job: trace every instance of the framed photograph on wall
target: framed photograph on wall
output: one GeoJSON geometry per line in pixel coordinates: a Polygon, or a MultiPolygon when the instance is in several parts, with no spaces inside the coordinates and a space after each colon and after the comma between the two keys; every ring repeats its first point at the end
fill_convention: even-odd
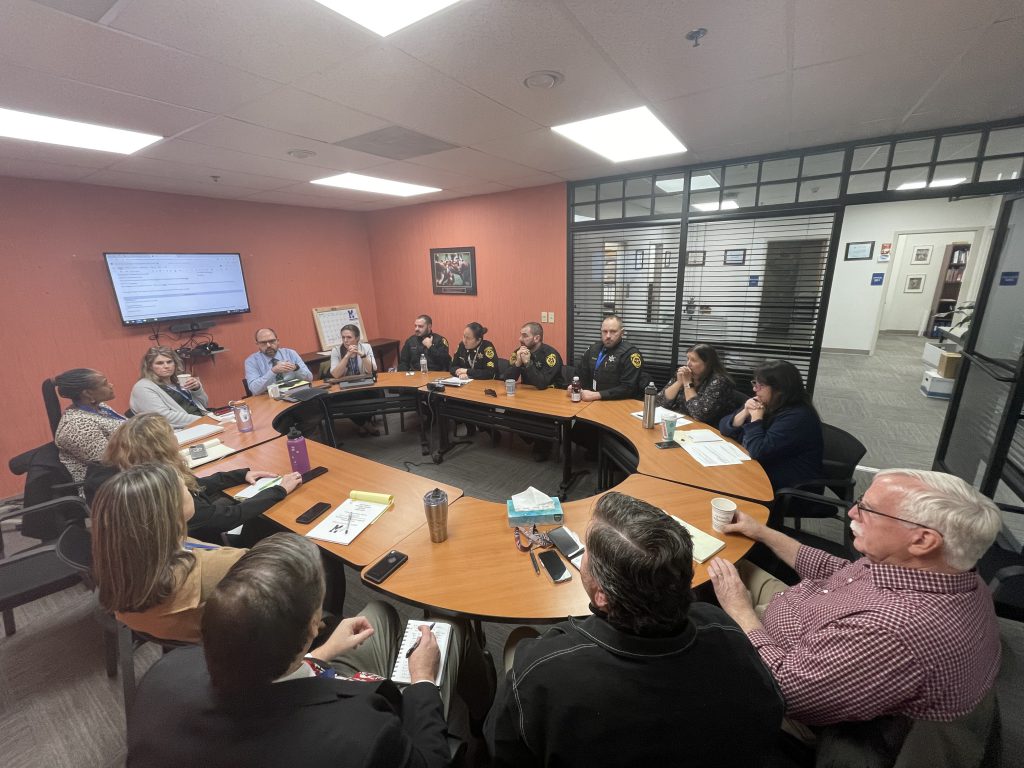
{"type": "Polygon", "coordinates": [[[645,265],[645,249],[636,249],[634,252],[634,269],[643,269],[645,265]]]}
{"type": "Polygon", "coordinates": [[[922,274],[917,275],[908,275],[906,281],[904,293],[923,293],[926,276],[922,274]]]}
{"type": "Polygon", "coordinates": [[[704,266],[706,253],[705,251],[687,251],[686,266],[704,266]]]}
{"type": "Polygon", "coordinates": [[[460,247],[458,248],[446,248],[430,249],[431,279],[434,294],[450,294],[477,295],[477,276],[475,264],[475,247],[460,247]]]}
{"type": "Polygon", "coordinates": [[[727,249],[724,253],[724,265],[741,265],[745,264],[746,249],[727,249]]]}
{"type": "Polygon", "coordinates": [[[914,248],[911,257],[910,263],[915,266],[922,266],[930,264],[933,248],[933,246],[918,246],[914,248]]]}
{"type": "Polygon", "coordinates": [[[875,241],[861,241],[859,242],[851,242],[847,243],[845,253],[844,260],[848,261],[859,260],[871,260],[875,241]]]}

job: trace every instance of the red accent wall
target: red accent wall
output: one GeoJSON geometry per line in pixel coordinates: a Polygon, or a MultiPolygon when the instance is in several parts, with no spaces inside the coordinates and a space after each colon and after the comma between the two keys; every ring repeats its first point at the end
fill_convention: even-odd
{"type": "Polygon", "coordinates": [[[367,227],[373,256],[379,327],[383,336],[405,340],[411,333],[416,315],[424,313],[432,316],[435,330],[446,336],[454,349],[467,323],[477,321],[489,329],[488,337],[501,355],[509,355],[524,321],[540,321],[541,311],[554,311],[556,323],[544,325],[546,341],[564,353],[566,338],[566,195],[564,184],[546,186],[367,213],[367,227]],[[429,254],[430,248],[475,246],[479,292],[477,296],[433,295],[429,254]]]}
{"type": "Polygon", "coordinates": [[[4,423],[0,435],[0,499],[21,492],[24,480],[9,473],[7,459],[51,439],[39,390],[42,379],[72,367],[92,367],[104,372],[115,386],[114,408],[124,411],[152,330],[122,326],[103,259],[105,251],[240,251],[252,309],[251,314],[216,319],[214,339],[230,351],[196,367],[215,405],[241,395],[244,358],[255,350],[252,333],[262,325],[273,325],[284,345],[305,353],[319,346],[311,311],[312,307],[359,302],[369,336],[407,338],[416,313],[431,313],[437,329],[457,343],[466,322],[478,320],[491,329],[489,336],[502,354],[507,354],[523,321],[538,319],[541,311],[555,311],[557,323],[545,326],[547,341],[565,351],[566,274],[565,186],[558,185],[414,206],[368,214],[233,201],[76,184],[0,177],[0,305],[2,312],[4,423]],[[476,245],[480,293],[475,297],[433,296],[430,283],[429,248],[476,245]]]}
{"type": "Polygon", "coordinates": [[[242,396],[243,359],[256,349],[252,334],[261,325],[273,325],[284,345],[305,353],[319,347],[311,308],[358,301],[370,336],[379,336],[373,276],[363,213],[273,205],[54,182],[0,178],[0,305],[3,313],[4,423],[0,436],[0,499],[21,492],[24,478],[11,475],[6,460],[51,439],[40,394],[41,380],[72,367],[90,367],[103,371],[115,386],[114,408],[124,412],[145,349],[151,345],[150,328],[122,326],[103,257],[104,251],[241,252],[252,312],[228,318],[215,318],[214,339],[230,351],[195,365],[214,405],[242,396]]]}

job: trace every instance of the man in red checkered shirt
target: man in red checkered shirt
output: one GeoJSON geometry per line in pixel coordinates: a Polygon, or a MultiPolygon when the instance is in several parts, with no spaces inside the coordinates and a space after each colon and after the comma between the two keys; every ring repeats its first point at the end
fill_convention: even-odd
{"type": "Polygon", "coordinates": [[[999,632],[989,591],[972,568],[994,540],[1002,524],[998,507],[957,477],[935,472],[908,470],[883,470],[849,513],[855,548],[864,556],[852,563],[807,546],[738,512],[736,521],[724,529],[762,542],[801,576],[799,584],[773,594],[760,619],[743,581],[751,584],[753,567],[741,563],[742,576],[731,563],[717,558],[708,567],[721,607],[740,625],[775,678],[785,698],[788,718],[812,726],[898,715],[924,720],[951,721],[971,711],[992,687],[1000,665],[999,632]]]}

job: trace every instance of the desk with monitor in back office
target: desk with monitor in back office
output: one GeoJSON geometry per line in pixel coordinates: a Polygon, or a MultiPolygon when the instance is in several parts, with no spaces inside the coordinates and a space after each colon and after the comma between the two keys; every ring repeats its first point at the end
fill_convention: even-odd
{"type": "MultiPolygon", "coordinates": [[[[395,494],[395,505],[348,546],[317,542],[323,549],[363,572],[391,549],[407,553],[410,560],[381,585],[366,584],[403,602],[491,621],[542,623],[590,613],[578,572],[570,582],[555,584],[533,570],[529,556],[516,548],[503,503],[463,497],[461,490],[327,446],[308,441],[311,466],[326,466],[329,472],[301,487],[265,514],[286,528],[304,535],[317,523],[298,525],[294,519],[319,500],[339,506],[353,489],[395,494]],[[423,494],[437,486],[449,494],[448,540],[439,544],[431,544],[423,509],[423,494]]],[[[460,409],[478,406],[492,413],[473,416],[481,421],[509,413],[516,419],[531,412],[540,419],[567,419],[566,412],[575,409],[575,416],[612,431],[629,444],[638,457],[637,472],[612,489],[638,497],[685,520],[727,543],[719,555],[735,562],[745,555],[753,543],[744,537],[713,532],[710,519],[710,499],[717,495],[732,498],[741,510],[764,522],[769,514],[763,503],[773,495],[767,477],[756,460],[721,467],[703,467],[683,450],[659,451],[660,430],[644,430],[639,419],[628,414],[640,408],[637,400],[571,404],[562,390],[517,390],[515,397],[505,397],[503,382],[478,382],[468,386],[480,388],[476,397],[466,387],[430,394],[430,398],[458,401],[460,409]],[[499,398],[478,399],[484,388],[494,388],[499,398]]],[[[284,473],[290,469],[285,441],[272,438],[197,469],[199,475],[246,466],[284,473]]],[[[249,398],[257,435],[266,435],[266,426],[286,415],[292,404],[277,402],[263,395],[249,398]]],[[[582,538],[598,496],[564,503],[565,524],[582,538]]],[[[414,392],[439,374],[381,374],[374,388],[414,392]]],[[[695,564],[695,586],[708,580],[706,566],[695,564]]],[[[694,424],[680,429],[704,428],[708,425],[694,424]]],[[[499,420],[491,420],[493,427],[504,428],[499,420]]]]}

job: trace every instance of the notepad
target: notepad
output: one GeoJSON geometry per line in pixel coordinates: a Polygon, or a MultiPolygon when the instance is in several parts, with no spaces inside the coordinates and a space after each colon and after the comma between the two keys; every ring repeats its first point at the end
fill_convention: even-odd
{"type": "Polygon", "coordinates": [[[262,478],[237,493],[233,495],[235,499],[243,500],[248,499],[253,497],[265,489],[279,485],[282,481],[282,475],[276,477],[262,478]]]}
{"type": "Polygon", "coordinates": [[[469,384],[474,380],[470,379],[463,379],[454,376],[452,377],[439,379],[434,382],[436,383],[440,383],[446,386],[459,387],[465,386],[469,384]]]}
{"type": "Polygon", "coordinates": [[[672,519],[687,529],[691,536],[693,543],[693,560],[699,564],[703,563],[725,547],[725,542],[708,534],[674,515],[671,515],[672,519]]]}
{"type": "Polygon", "coordinates": [[[337,544],[348,545],[361,533],[393,505],[393,495],[353,490],[348,498],[317,525],[306,534],[308,537],[337,544]]]}
{"type": "Polygon", "coordinates": [[[206,438],[210,436],[224,431],[224,427],[219,425],[203,424],[196,424],[196,425],[179,430],[174,433],[179,445],[183,445],[192,442],[206,438]]]}
{"type": "MultiPolygon", "coordinates": [[[[669,409],[657,405],[655,412],[655,425],[663,423],[665,415],[675,415],[677,418],[677,426],[685,426],[693,423],[692,421],[684,417],[678,413],[669,409]]],[[[643,417],[643,410],[631,413],[631,415],[639,419],[643,417]]]]}
{"type": "Polygon", "coordinates": [[[452,626],[447,623],[412,619],[408,621],[391,677],[392,681],[397,683],[408,684],[412,682],[409,671],[407,653],[421,636],[420,626],[434,624],[432,631],[436,637],[440,652],[440,662],[437,675],[434,681],[435,685],[440,685],[446,663],[449,648],[452,626]]]}
{"type": "Polygon", "coordinates": [[[218,439],[214,438],[201,444],[207,449],[207,456],[193,460],[187,448],[179,452],[185,459],[190,469],[197,467],[232,454],[236,451],[229,446],[225,445],[218,439]]]}

